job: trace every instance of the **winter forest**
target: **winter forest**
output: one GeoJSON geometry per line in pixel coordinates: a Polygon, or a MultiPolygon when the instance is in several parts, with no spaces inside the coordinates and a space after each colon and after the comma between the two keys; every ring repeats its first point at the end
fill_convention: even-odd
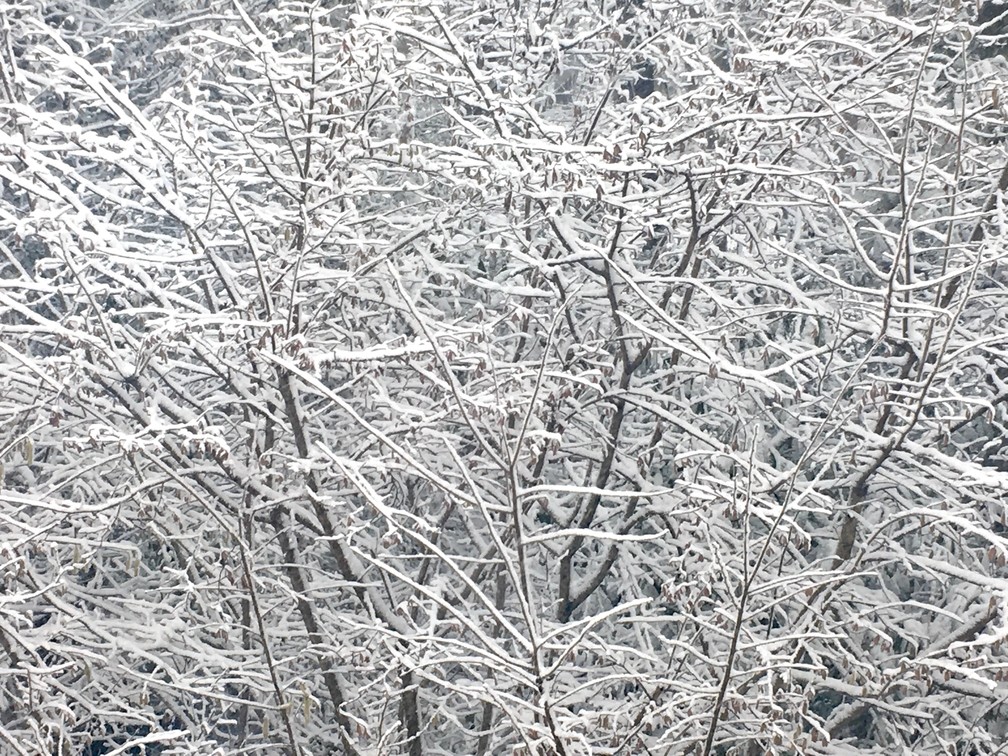
{"type": "Polygon", "coordinates": [[[994,0],[7,0],[0,2],[0,754],[39,756],[279,754],[283,756],[922,754],[1005,754],[1008,724],[1008,4],[994,0]]]}

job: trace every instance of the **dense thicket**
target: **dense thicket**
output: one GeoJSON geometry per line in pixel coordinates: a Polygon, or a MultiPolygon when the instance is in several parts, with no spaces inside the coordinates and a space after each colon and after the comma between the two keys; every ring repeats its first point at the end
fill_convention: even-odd
{"type": "Polygon", "coordinates": [[[1004,235],[1007,170],[1003,7],[997,3],[675,0],[527,3],[514,0],[96,3],[17,0],[0,9],[0,738],[11,753],[577,754],[692,753],[996,753],[1008,736],[1008,508],[1008,305],[1004,235]]]}

